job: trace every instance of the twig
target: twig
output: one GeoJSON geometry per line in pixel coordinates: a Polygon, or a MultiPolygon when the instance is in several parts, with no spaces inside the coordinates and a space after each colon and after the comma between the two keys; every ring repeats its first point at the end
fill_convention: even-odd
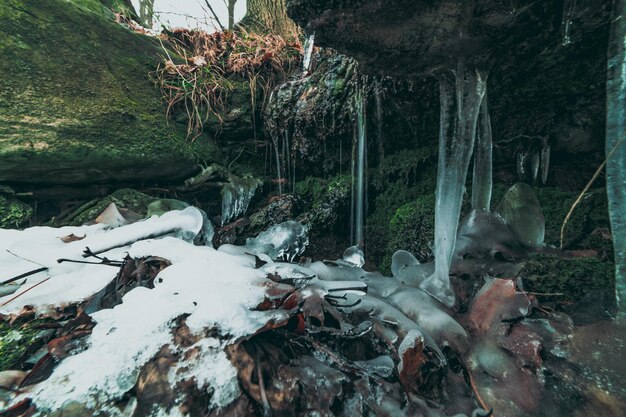
{"type": "Polygon", "coordinates": [[[222,31],[223,31],[227,30],[225,28],[220,21],[217,15],[212,7],[209,2],[209,0],[205,0],[205,3],[213,15],[216,21],[220,27],[222,31]]]}
{"type": "Polygon", "coordinates": [[[0,282],[0,285],[5,285],[16,281],[22,278],[24,278],[47,270],[50,268],[44,267],[40,267],[42,268],[35,269],[19,275],[9,279],[2,282],[0,282]]]}
{"type": "MultiPolygon", "coordinates": [[[[466,369],[467,374],[470,382],[470,385],[474,393],[479,404],[484,410],[493,410],[492,408],[488,408],[479,393],[472,375],[469,369],[466,369]]],[[[492,416],[490,417],[495,417],[495,416],[492,411],[490,415],[492,416]]]]}
{"type": "Polygon", "coordinates": [[[583,198],[585,194],[591,186],[595,181],[609,160],[618,148],[624,141],[626,138],[626,133],[613,147],[605,159],[602,163],[597,169],[592,177],[571,207],[565,218],[561,228],[560,235],[560,249],[563,250],[564,238],[564,234],[565,228],[574,210],[583,198]]]}
{"type": "Polygon", "coordinates": [[[0,307],[2,307],[13,301],[24,294],[38,286],[44,283],[50,279],[50,277],[49,277],[45,279],[36,284],[33,285],[27,289],[16,295],[2,304],[1,303],[0,307]]]}

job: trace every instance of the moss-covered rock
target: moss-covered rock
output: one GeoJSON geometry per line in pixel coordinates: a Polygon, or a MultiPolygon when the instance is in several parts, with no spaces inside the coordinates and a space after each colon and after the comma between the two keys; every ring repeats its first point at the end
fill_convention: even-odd
{"type": "Polygon", "coordinates": [[[130,210],[141,215],[145,215],[149,212],[149,208],[152,203],[159,201],[158,198],[137,191],[132,189],[121,189],[101,199],[95,199],[85,204],[77,209],[66,218],[57,220],[57,224],[81,225],[95,220],[97,216],[107,208],[112,202],[118,207],[130,210]]]}
{"type": "Polygon", "coordinates": [[[207,141],[188,141],[184,126],[167,123],[160,95],[148,74],[156,68],[162,50],[157,40],[131,32],[115,22],[112,13],[95,0],[48,0],[7,0],[0,3],[0,35],[3,40],[0,44],[0,113],[0,182],[29,183],[90,183],[114,180],[137,182],[149,180],[182,178],[195,171],[197,159],[212,159],[213,150],[207,141]]]}
{"type": "Polygon", "coordinates": [[[8,196],[0,195],[0,228],[17,228],[29,221],[33,214],[33,209],[28,205],[14,198],[8,196]]]}
{"type": "Polygon", "coordinates": [[[310,225],[310,232],[312,236],[318,236],[324,233],[340,233],[344,232],[349,228],[350,214],[351,179],[349,176],[338,176],[329,180],[325,180],[318,178],[310,177],[296,184],[296,194],[302,197],[304,201],[309,201],[312,203],[309,210],[297,218],[300,221],[310,225]]]}
{"type": "Polygon", "coordinates": [[[565,303],[580,300],[588,293],[595,290],[612,290],[615,284],[613,268],[613,264],[596,258],[574,258],[568,259],[537,255],[527,261],[519,275],[523,278],[526,285],[526,290],[543,294],[563,294],[556,296],[548,296],[549,299],[555,299],[560,302],[565,303]]]}
{"type": "Polygon", "coordinates": [[[21,328],[17,328],[10,326],[5,322],[0,321],[0,372],[11,369],[16,369],[20,361],[31,347],[39,331],[31,327],[21,328]]]}

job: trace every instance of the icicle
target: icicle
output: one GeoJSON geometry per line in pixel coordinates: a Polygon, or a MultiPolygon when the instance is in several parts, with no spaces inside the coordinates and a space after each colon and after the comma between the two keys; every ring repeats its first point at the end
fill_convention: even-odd
{"type": "Polygon", "coordinates": [[[367,140],[366,109],[366,92],[359,88],[356,98],[357,126],[356,133],[356,144],[355,153],[356,161],[353,160],[353,216],[352,227],[353,231],[352,238],[352,244],[362,248],[364,243],[364,238],[363,231],[365,216],[365,202],[366,180],[365,176],[366,164],[366,144],[367,140]]]}
{"type": "Polygon", "coordinates": [[[521,181],[522,180],[524,179],[526,175],[527,163],[528,154],[525,152],[521,152],[517,154],[517,171],[518,177],[521,181]]]}
{"type": "Polygon", "coordinates": [[[532,157],[531,164],[531,170],[533,182],[537,182],[536,181],[538,177],[540,162],[540,157],[539,153],[534,153],[532,157]]]}
{"type": "Polygon", "coordinates": [[[626,131],[626,0],[615,0],[613,10],[608,54],[607,89],[607,119],[606,142],[607,163],[606,168],[606,183],[612,234],[614,247],[616,291],[619,318],[626,320],[626,191],[626,145],[625,141],[626,131]]]}
{"type": "Polygon", "coordinates": [[[303,56],[302,67],[303,73],[307,74],[310,70],[312,54],[313,54],[315,37],[315,33],[311,33],[307,38],[305,42],[303,56]]]}
{"type": "Polygon", "coordinates": [[[492,191],[492,131],[487,100],[487,94],[485,93],[480,110],[480,122],[478,126],[477,143],[474,158],[473,180],[472,191],[472,208],[480,210],[489,211],[492,191]]]}
{"type": "Polygon", "coordinates": [[[237,178],[224,185],[221,192],[222,200],[222,205],[221,224],[224,225],[242,215],[246,212],[251,201],[254,196],[259,184],[258,180],[251,178],[237,178]]]}
{"type": "Polygon", "coordinates": [[[547,142],[547,138],[545,138],[543,142],[541,153],[541,175],[542,183],[546,185],[549,169],[550,159],[550,155],[551,149],[547,142]]]}
{"type": "Polygon", "coordinates": [[[571,38],[570,34],[572,22],[572,18],[575,10],[576,4],[576,0],[565,0],[563,5],[562,20],[561,26],[562,38],[562,45],[567,46],[571,44],[571,38]]]}
{"type": "Polygon", "coordinates": [[[475,138],[478,115],[486,87],[486,76],[473,69],[466,70],[464,60],[460,59],[456,73],[445,73],[439,76],[441,117],[440,123],[439,151],[435,214],[435,273],[422,282],[421,288],[447,306],[452,306],[455,302],[455,296],[450,286],[449,271],[455,244],[455,240],[466,178],[475,138]]]}
{"type": "Polygon", "coordinates": [[[283,150],[283,156],[282,160],[284,161],[286,182],[287,187],[286,188],[290,185],[293,180],[291,173],[290,149],[289,140],[289,133],[288,128],[284,131],[283,150]]]}

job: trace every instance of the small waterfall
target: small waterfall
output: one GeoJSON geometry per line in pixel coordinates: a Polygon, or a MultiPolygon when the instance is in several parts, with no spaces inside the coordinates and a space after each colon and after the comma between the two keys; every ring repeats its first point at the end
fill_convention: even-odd
{"type": "Polygon", "coordinates": [[[356,115],[356,122],[355,143],[352,166],[352,207],[351,230],[351,237],[352,244],[361,248],[364,247],[364,224],[366,212],[366,175],[367,153],[367,132],[366,113],[367,93],[364,88],[360,88],[356,95],[356,101],[355,105],[356,115]]]}
{"type": "Polygon", "coordinates": [[[563,46],[567,46],[571,44],[571,30],[573,14],[574,14],[576,6],[576,0],[564,0],[563,6],[561,27],[562,43],[563,46]]]}
{"type": "Polygon", "coordinates": [[[455,304],[455,296],[450,286],[449,271],[455,246],[456,236],[467,173],[474,145],[478,117],[486,87],[486,75],[472,68],[466,68],[464,60],[459,59],[456,71],[445,71],[439,75],[440,95],[440,125],[439,148],[435,211],[435,272],[421,283],[420,287],[449,307],[455,304]]]}
{"type": "Polygon", "coordinates": [[[485,93],[480,109],[480,121],[478,125],[477,141],[474,158],[472,193],[472,208],[486,211],[490,211],[490,206],[492,190],[492,129],[488,106],[487,94],[485,93]]]}
{"type": "Polygon", "coordinates": [[[626,320],[626,191],[626,129],[626,0],[615,0],[613,10],[608,53],[607,90],[607,112],[606,145],[607,162],[606,169],[606,184],[610,218],[614,249],[615,263],[616,292],[618,308],[618,318],[626,320]]]}
{"type": "Polygon", "coordinates": [[[311,33],[307,38],[304,45],[302,65],[302,70],[304,74],[308,73],[310,70],[315,40],[315,33],[311,33]]]}

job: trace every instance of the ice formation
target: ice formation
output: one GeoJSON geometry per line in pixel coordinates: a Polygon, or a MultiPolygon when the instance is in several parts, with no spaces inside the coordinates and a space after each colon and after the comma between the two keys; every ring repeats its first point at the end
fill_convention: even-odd
{"type": "Polygon", "coordinates": [[[273,260],[281,260],[292,261],[297,256],[301,255],[304,251],[309,242],[308,235],[308,228],[300,223],[295,221],[288,221],[280,224],[276,225],[261,233],[255,238],[249,238],[246,242],[245,249],[251,253],[256,254],[264,254],[273,260]]]}
{"type": "Polygon", "coordinates": [[[615,258],[616,292],[620,314],[622,318],[626,317],[626,191],[626,129],[626,0],[615,0],[613,10],[608,53],[606,150],[608,160],[606,167],[606,184],[615,258]]]}
{"type": "Polygon", "coordinates": [[[302,65],[302,69],[305,74],[310,71],[311,63],[314,48],[315,38],[315,33],[311,33],[306,39],[304,46],[302,65]]]}
{"type": "Polygon", "coordinates": [[[562,45],[567,46],[571,44],[571,33],[572,19],[575,11],[576,5],[576,0],[564,0],[563,5],[562,18],[561,25],[562,45]]]}
{"type": "Polygon", "coordinates": [[[349,266],[353,266],[359,268],[365,264],[365,260],[363,251],[357,246],[351,246],[344,251],[342,258],[343,264],[349,266]]]}
{"type": "Polygon", "coordinates": [[[449,270],[454,250],[455,240],[467,173],[475,141],[477,121],[482,100],[486,90],[486,75],[472,68],[466,68],[464,60],[460,58],[456,72],[446,72],[439,75],[441,113],[440,126],[438,167],[435,212],[435,273],[422,282],[422,288],[447,306],[452,306],[455,302],[455,297],[449,283],[449,270]]]}
{"type": "Polygon", "coordinates": [[[506,223],[510,229],[514,232],[523,243],[532,247],[540,246],[543,244],[545,232],[545,221],[542,209],[531,187],[523,183],[517,183],[509,189],[498,206],[495,211],[506,223]]]}
{"type": "Polygon", "coordinates": [[[222,212],[221,221],[222,225],[226,224],[242,215],[246,212],[251,201],[254,196],[259,184],[258,180],[251,178],[233,178],[230,182],[224,185],[221,192],[222,200],[222,212]]]}
{"type": "Polygon", "coordinates": [[[488,106],[488,101],[486,92],[480,108],[480,112],[474,159],[472,190],[472,209],[488,211],[490,210],[492,188],[492,129],[488,106]]]}

